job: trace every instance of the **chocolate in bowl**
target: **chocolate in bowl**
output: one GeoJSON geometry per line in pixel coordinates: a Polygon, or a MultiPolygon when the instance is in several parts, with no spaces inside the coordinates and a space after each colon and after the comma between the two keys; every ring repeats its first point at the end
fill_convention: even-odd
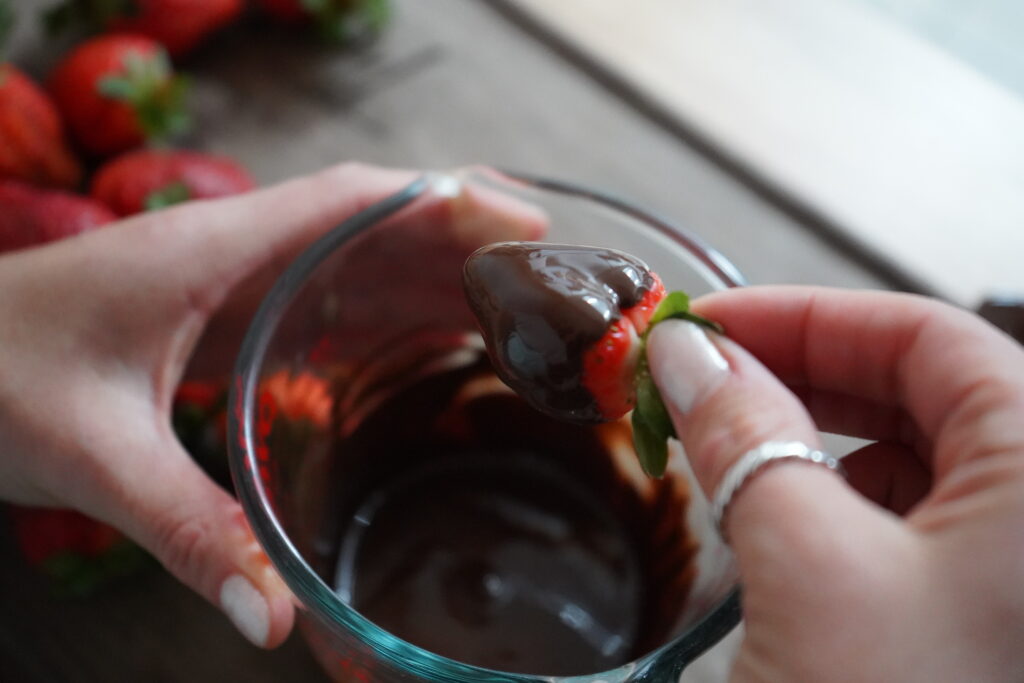
{"type": "MultiPolygon", "coordinates": [[[[743,281],[728,261],[696,237],[624,201],[567,183],[503,174],[490,169],[468,169],[452,174],[428,175],[342,223],[298,256],[264,298],[239,351],[229,410],[229,454],[234,487],[256,537],[296,599],[298,623],[314,655],[334,681],[417,682],[551,683],[566,680],[554,674],[533,675],[480,667],[421,648],[377,625],[344,600],[334,584],[343,528],[363,503],[352,495],[348,515],[339,514],[339,445],[383,405],[389,396],[431,375],[469,362],[437,366],[392,364],[387,343],[365,337],[367,331],[386,333],[387,339],[416,339],[413,333],[425,325],[435,334],[463,340],[475,330],[468,307],[456,320],[440,313],[434,303],[452,293],[424,278],[410,280],[401,268],[371,267],[358,243],[370,235],[393,247],[410,222],[429,234],[438,203],[454,201],[464,183],[540,207],[549,218],[549,238],[555,242],[603,245],[637,255],[663,277],[666,288],[696,295],[743,281]],[[267,399],[267,385],[284,379],[283,386],[308,385],[310,378],[345,390],[333,397],[335,419],[296,422],[267,399]],[[386,292],[397,283],[416,288],[416,298],[402,302],[408,315],[379,316],[395,309],[368,306],[367,292],[386,292]],[[365,311],[379,317],[352,318],[365,311]]],[[[587,672],[587,678],[621,683],[677,681],[681,671],[733,628],[739,620],[737,577],[732,556],[715,531],[707,502],[685,467],[685,458],[678,452],[670,456],[667,477],[678,479],[686,497],[681,514],[650,513],[649,533],[661,541],[683,528],[697,541],[688,565],[694,573],[682,606],[661,642],[619,667],[587,672]]],[[[631,451],[606,444],[617,469],[652,509],[673,507],[675,498],[665,495],[657,502],[631,451]]],[[[462,262],[431,261],[432,272],[458,283],[462,262]]],[[[446,359],[480,350],[468,347],[446,359]]],[[[674,572],[669,554],[664,571],[674,572]]],[[[432,346],[422,358],[437,357],[432,346]]]]}
{"type": "Polygon", "coordinates": [[[680,479],[645,480],[634,467],[629,424],[623,421],[595,426],[570,425],[539,414],[497,379],[482,353],[468,354],[455,351],[466,363],[455,367],[441,357],[426,363],[443,370],[415,373],[420,379],[397,388],[365,381],[387,397],[364,396],[375,408],[356,425],[350,421],[335,447],[333,515],[342,522],[336,543],[323,556],[321,567],[346,602],[377,625],[418,646],[459,661],[497,670],[550,675],[578,675],[620,666],[664,643],[683,608],[695,571],[696,541],[687,528],[688,487],[680,479]]]}

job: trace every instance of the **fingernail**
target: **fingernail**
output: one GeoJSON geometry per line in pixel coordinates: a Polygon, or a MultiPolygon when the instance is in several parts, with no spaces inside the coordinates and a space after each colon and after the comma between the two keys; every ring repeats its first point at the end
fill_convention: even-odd
{"type": "Polygon", "coordinates": [[[701,327],[689,321],[677,320],[667,320],[654,327],[648,339],[647,353],[652,375],[665,401],[679,414],[686,414],[724,381],[730,372],[728,363],[701,327]]]}
{"type": "Polygon", "coordinates": [[[233,574],[222,583],[219,597],[221,608],[240,632],[255,645],[262,647],[266,645],[270,628],[270,611],[266,600],[260,592],[248,579],[239,574],[233,574]]]}

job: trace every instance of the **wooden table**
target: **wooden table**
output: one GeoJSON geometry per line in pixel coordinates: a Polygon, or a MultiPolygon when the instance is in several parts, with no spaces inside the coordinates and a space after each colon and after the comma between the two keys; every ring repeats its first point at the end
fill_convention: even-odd
{"type": "MultiPolygon", "coordinates": [[[[789,282],[884,288],[892,284],[808,230],[802,223],[712,161],[698,141],[687,142],[616,95],[570,59],[487,2],[472,0],[398,0],[394,23],[384,39],[367,52],[335,53],[250,20],[234,28],[184,65],[194,76],[199,129],[194,146],[234,155],[248,165],[262,182],[270,182],[344,159],[403,166],[445,168],[473,162],[488,162],[610,189],[677,220],[718,246],[754,283],[789,282]]],[[[42,581],[21,563],[4,531],[0,533],[0,682],[137,681],[320,681],[325,679],[297,636],[276,652],[262,652],[248,645],[217,611],[158,570],[83,602],[50,599],[42,581]]],[[[44,45],[23,16],[15,41],[13,60],[42,75],[60,51],[52,44],[44,45]]]]}

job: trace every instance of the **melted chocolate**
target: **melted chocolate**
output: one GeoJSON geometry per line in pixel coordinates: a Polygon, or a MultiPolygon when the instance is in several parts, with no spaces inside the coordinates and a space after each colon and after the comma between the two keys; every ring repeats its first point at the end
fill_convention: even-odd
{"type": "Polygon", "coordinates": [[[366,617],[400,638],[456,660],[499,670],[542,675],[581,675],[610,669],[630,661],[664,643],[684,605],[694,574],[695,541],[686,527],[687,490],[674,480],[646,480],[641,494],[619,470],[608,448],[631,441],[625,422],[582,427],[546,417],[500,386],[482,358],[474,363],[427,376],[387,397],[337,444],[333,479],[337,486],[333,519],[343,521],[337,546],[322,571],[333,578],[340,595],[366,617]]]}
{"type": "Polygon", "coordinates": [[[628,254],[604,248],[540,243],[499,243],[479,249],[466,262],[463,281],[468,302],[476,317],[498,375],[533,407],[557,418],[590,424],[604,420],[592,396],[582,385],[582,354],[603,336],[613,322],[621,318],[621,311],[636,305],[655,284],[647,265],[628,254]]]}

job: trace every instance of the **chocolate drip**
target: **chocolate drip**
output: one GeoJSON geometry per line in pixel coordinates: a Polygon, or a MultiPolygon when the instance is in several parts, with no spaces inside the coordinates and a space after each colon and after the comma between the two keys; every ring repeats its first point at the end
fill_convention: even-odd
{"type": "Polygon", "coordinates": [[[553,416],[583,423],[599,422],[603,419],[590,393],[581,384],[583,353],[603,336],[611,324],[621,317],[621,311],[636,305],[655,284],[646,264],[628,254],[604,248],[540,243],[500,243],[481,248],[471,256],[464,267],[464,285],[468,302],[477,318],[495,369],[502,380],[534,407],[553,416]]]}

